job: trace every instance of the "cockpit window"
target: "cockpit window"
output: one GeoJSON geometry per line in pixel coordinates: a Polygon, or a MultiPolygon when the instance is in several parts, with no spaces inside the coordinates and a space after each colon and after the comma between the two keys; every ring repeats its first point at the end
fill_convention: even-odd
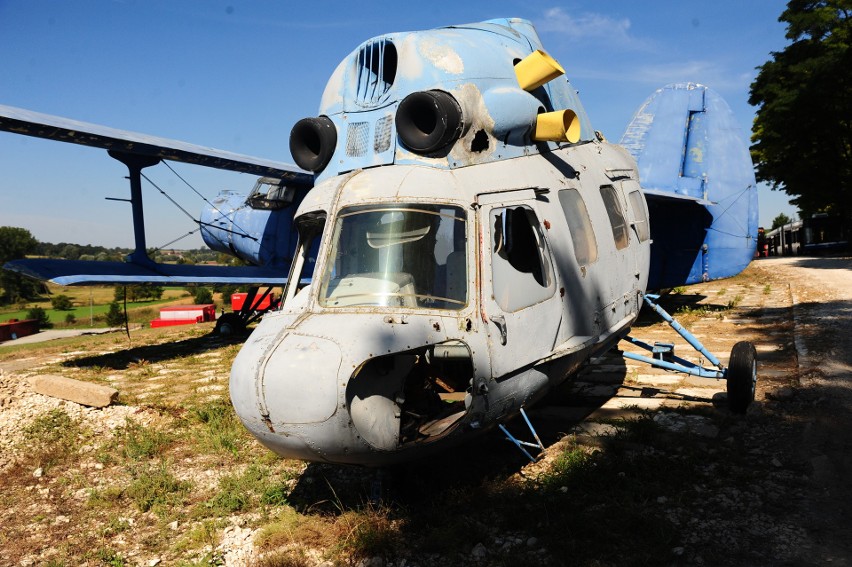
{"type": "Polygon", "coordinates": [[[342,210],[336,221],[329,260],[324,271],[319,292],[319,304],[325,307],[377,306],[459,310],[467,304],[467,279],[465,212],[462,208],[448,205],[401,204],[397,205],[352,207],[342,210]]]}

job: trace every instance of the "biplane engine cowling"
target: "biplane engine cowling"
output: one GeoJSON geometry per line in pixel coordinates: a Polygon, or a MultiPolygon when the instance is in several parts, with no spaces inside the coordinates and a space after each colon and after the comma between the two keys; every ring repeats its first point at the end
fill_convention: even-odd
{"type": "Polygon", "coordinates": [[[247,203],[246,195],[230,191],[223,191],[206,207],[202,210],[200,219],[202,239],[213,250],[237,257],[249,264],[270,267],[280,266],[284,274],[289,265],[296,242],[297,236],[292,224],[293,211],[307,190],[299,189],[295,201],[286,207],[275,209],[262,209],[254,208],[247,203]]]}

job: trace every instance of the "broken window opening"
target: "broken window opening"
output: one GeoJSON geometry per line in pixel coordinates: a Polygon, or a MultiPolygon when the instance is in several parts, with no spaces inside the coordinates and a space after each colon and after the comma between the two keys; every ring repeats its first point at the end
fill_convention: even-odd
{"type": "Polygon", "coordinates": [[[555,289],[550,258],[538,220],[534,212],[525,205],[513,208],[495,209],[491,211],[492,243],[492,275],[494,298],[503,310],[513,312],[544,300],[551,296],[555,289]]]}

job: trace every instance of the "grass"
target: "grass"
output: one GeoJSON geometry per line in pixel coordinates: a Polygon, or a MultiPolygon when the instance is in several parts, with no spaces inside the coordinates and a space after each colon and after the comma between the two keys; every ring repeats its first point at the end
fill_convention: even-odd
{"type": "MultiPolygon", "coordinates": [[[[548,448],[546,461],[525,467],[521,457],[488,434],[448,458],[438,457],[404,467],[394,496],[379,504],[369,502],[371,471],[281,460],[255,442],[237,419],[225,392],[198,392],[202,373],[213,368],[224,377],[240,345],[210,342],[185,329],[135,331],[131,350],[123,337],[89,337],[28,347],[30,351],[3,352],[3,361],[32,356],[58,357],[65,352],[87,350],[66,363],[54,363],[58,371],[88,380],[116,382],[123,400],[134,400],[135,413],[97,437],[62,408],[33,417],[18,442],[29,450],[22,473],[5,478],[0,504],[17,516],[0,516],[0,563],[18,564],[25,556],[50,547],[58,553],[33,563],[112,565],[143,564],[155,555],[166,565],[212,565],[225,560],[219,545],[231,525],[255,530],[256,565],[264,567],[302,567],[319,564],[352,565],[378,556],[394,564],[472,564],[471,549],[482,542],[490,553],[481,565],[569,564],[578,566],[688,564],[687,559],[671,555],[690,529],[672,511],[712,510],[709,498],[721,487],[764,483],[773,467],[764,455],[751,455],[740,434],[726,433],[739,423],[752,429],[755,418],[731,418],[712,408],[681,411],[710,418],[723,432],[717,440],[664,431],[648,414],[632,420],[613,420],[617,433],[587,442],[568,437],[548,448]],[[57,513],[73,518],[58,530],[52,522],[57,513]],[[31,472],[42,461],[48,474],[36,481],[31,472]]],[[[705,564],[725,564],[725,541],[709,539],[701,548],[705,564]]],[[[723,294],[725,300],[746,302],[736,285],[723,294]]],[[[721,312],[692,304],[692,313],[714,316],[721,312]]],[[[801,484],[801,474],[790,483],[801,484]]]]}
{"type": "Polygon", "coordinates": [[[227,454],[236,457],[251,439],[237,417],[228,399],[218,398],[193,407],[189,413],[192,420],[202,426],[198,432],[197,442],[202,449],[216,453],[227,454]]]}
{"type": "Polygon", "coordinates": [[[153,511],[158,514],[163,514],[171,508],[182,504],[192,487],[192,482],[178,480],[170,470],[170,464],[163,460],[154,464],[144,464],[132,467],[130,471],[132,479],[125,491],[127,495],[141,512],[153,511]]]}
{"type": "Polygon", "coordinates": [[[65,410],[57,408],[36,417],[29,425],[24,428],[22,438],[18,441],[26,448],[27,460],[45,472],[53,466],[74,458],[76,452],[72,449],[80,446],[79,439],[85,433],[79,421],[71,418],[65,410]]]}

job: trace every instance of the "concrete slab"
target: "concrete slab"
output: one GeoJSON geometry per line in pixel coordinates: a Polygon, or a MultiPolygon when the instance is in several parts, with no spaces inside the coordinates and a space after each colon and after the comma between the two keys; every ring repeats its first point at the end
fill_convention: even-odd
{"type": "Polygon", "coordinates": [[[108,406],[114,402],[118,395],[118,390],[110,387],[77,380],[57,375],[37,375],[28,379],[33,391],[40,394],[77,403],[81,405],[100,408],[108,406]]]}

